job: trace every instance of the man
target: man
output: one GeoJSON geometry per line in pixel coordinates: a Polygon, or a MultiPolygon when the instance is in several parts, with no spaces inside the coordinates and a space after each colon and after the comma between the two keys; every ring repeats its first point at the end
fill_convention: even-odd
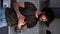
{"type": "Polygon", "coordinates": [[[12,8],[11,9],[7,8],[6,11],[6,18],[8,22],[8,26],[9,25],[17,24],[18,22],[17,29],[20,30],[25,30],[25,29],[34,27],[37,23],[38,20],[42,22],[47,26],[49,26],[49,22],[50,24],[54,19],[54,14],[51,8],[45,7],[47,8],[42,9],[42,11],[41,12],[37,10],[37,9],[33,3],[29,2],[18,2],[14,3],[12,8]]]}
{"type": "Polygon", "coordinates": [[[48,26],[49,24],[48,23],[52,22],[54,18],[54,15],[52,10],[50,8],[46,8],[44,9],[40,12],[37,10],[37,8],[34,6],[35,5],[29,2],[16,2],[16,3],[14,3],[13,7],[17,15],[17,18],[18,18],[18,26],[17,27],[18,29],[27,29],[28,28],[34,27],[37,23],[36,21],[37,21],[37,19],[41,21],[44,23],[48,26]],[[33,18],[33,19],[29,19],[29,18],[33,18]],[[28,23],[28,22],[30,22],[28,23]],[[31,22],[33,22],[31,23],[31,22]],[[26,20],[25,19],[26,19],[26,20]],[[25,20],[25,21],[24,21],[25,20]],[[23,26],[23,27],[22,27],[23,26]]]}

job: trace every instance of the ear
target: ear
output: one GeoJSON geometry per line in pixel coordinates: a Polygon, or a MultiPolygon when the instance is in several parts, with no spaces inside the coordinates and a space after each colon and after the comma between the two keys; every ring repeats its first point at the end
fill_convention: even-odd
{"type": "Polygon", "coordinates": [[[35,14],[36,18],[38,18],[38,15],[42,13],[40,11],[36,11],[35,14]]]}

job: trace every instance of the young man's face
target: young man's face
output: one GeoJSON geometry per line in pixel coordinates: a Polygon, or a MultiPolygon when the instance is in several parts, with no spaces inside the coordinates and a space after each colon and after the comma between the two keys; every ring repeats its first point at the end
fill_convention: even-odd
{"type": "Polygon", "coordinates": [[[43,22],[48,21],[47,17],[44,15],[43,15],[38,19],[43,22]]]}

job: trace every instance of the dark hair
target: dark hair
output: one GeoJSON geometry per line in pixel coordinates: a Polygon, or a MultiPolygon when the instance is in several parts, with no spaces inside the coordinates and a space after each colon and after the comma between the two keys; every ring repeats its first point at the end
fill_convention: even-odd
{"type": "MultiPolygon", "coordinates": [[[[46,24],[45,25],[49,27],[49,25],[54,19],[54,14],[52,9],[48,7],[41,10],[43,11],[40,12],[46,12],[43,14],[47,17],[48,21],[44,23],[46,24]]],[[[39,16],[39,18],[40,18],[40,17],[39,16]]]]}

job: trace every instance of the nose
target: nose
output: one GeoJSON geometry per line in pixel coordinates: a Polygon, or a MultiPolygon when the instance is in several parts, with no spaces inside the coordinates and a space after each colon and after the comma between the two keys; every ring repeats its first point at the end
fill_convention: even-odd
{"type": "Polygon", "coordinates": [[[43,17],[41,18],[44,20],[47,18],[43,17]]]}
{"type": "Polygon", "coordinates": [[[44,22],[48,20],[46,19],[42,19],[43,22],[44,20],[44,22]]]}
{"type": "Polygon", "coordinates": [[[46,17],[42,17],[42,21],[47,21],[47,18],[46,17]]]}

